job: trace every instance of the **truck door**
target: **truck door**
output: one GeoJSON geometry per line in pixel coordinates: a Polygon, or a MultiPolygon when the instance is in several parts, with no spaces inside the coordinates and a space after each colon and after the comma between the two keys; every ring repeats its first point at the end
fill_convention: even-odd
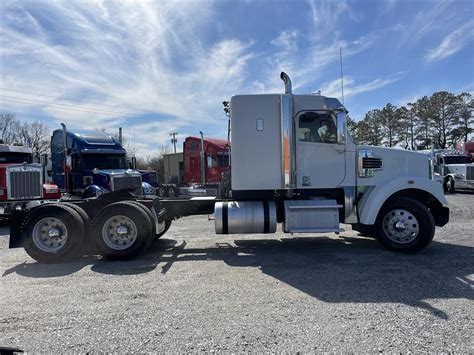
{"type": "Polygon", "coordinates": [[[345,153],[337,150],[336,139],[336,128],[335,117],[331,112],[325,111],[305,111],[297,113],[296,118],[296,184],[298,189],[336,188],[341,184],[345,177],[345,153]]]}

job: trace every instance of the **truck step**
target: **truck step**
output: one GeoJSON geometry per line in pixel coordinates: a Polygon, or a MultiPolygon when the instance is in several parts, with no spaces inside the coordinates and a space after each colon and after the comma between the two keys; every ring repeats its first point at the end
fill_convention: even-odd
{"type": "Polygon", "coordinates": [[[315,229],[307,228],[296,229],[298,228],[294,229],[292,229],[291,233],[337,233],[344,232],[345,230],[341,228],[331,229],[333,228],[313,228],[315,229]]]}

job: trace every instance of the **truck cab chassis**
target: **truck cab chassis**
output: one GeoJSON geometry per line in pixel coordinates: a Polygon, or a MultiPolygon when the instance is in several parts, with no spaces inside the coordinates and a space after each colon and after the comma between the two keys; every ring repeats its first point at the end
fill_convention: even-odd
{"type": "Polygon", "coordinates": [[[165,234],[173,219],[200,214],[214,214],[215,234],[230,234],[275,233],[280,223],[284,233],[318,233],[341,232],[341,224],[349,224],[363,235],[374,237],[387,249],[407,253],[415,253],[428,246],[433,238],[436,226],[443,226],[449,221],[449,208],[440,183],[434,180],[429,157],[420,153],[379,147],[361,146],[353,143],[347,131],[345,122],[347,111],[337,99],[316,95],[293,95],[291,88],[291,81],[285,73],[280,73],[286,89],[284,94],[242,95],[233,96],[225,110],[230,113],[231,131],[231,198],[221,199],[206,197],[163,199],[139,199],[126,190],[116,190],[97,197],[42,206],[26,210],[17,214],[12,225],[10,247],[23,246],[34,259],[44,262],[58,262],[86,253],[98,253],[110,259],[125,259],[135,257],[155,239],[165,234]]]}

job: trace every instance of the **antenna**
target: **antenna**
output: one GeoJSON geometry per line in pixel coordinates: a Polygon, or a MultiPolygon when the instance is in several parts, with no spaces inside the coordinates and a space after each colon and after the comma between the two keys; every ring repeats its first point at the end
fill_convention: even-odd
{"type": "Polygon", "coordinates": [[[340,45],[340,67],[341,83],[342,101],[342,103],[345,109],[344,96],[344,87],[343,74],[343,70],[342,53],[342,48],[340,45]]]}

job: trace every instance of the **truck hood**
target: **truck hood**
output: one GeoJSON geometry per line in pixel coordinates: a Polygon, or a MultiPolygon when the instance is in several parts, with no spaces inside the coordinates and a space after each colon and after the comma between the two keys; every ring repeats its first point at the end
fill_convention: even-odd
{"type": "Polygon", "coordinates": [[[127,169],[99,169],[91,172],[95,173],[109,176],[116,175],[123,175],[127,174],[133,176],[141,176],[141,173],[135,170],[127,169]]]}
{"type": "Polygon", "coordinates": [[[466,174],[467,168],[470,167],[474,167],[474,163],[470,163],[472,164],[446,164],[444,165],[445,169],[445,171],[444,169],[445,174],[466,174]]]}
{"type": "Polygon", "coordinates": [[[391,148],[368,146],[359,146],[357,147],[359,158],[360,160],[367,151],[371,153],[373,157],[378,158],[382,161],[382,167],[373,171],[373,177],[367,178],[360,178],[359,181],[366,181],[371,184],[375,183],[382,183],[385,181],[391,181],[401,177],[411,177],[430,178],[430,161],[428,156],[418,152],[391,148]]]}
{"type": "Polygon", "coordinates": [[[15,166],[24,166],[22,165],[29,166],[38,167],[42,167],[42,165],[37,163],[25,163],[27,164],[21,163],[0,163],[0,168],[3,168],[15,166]]]}

